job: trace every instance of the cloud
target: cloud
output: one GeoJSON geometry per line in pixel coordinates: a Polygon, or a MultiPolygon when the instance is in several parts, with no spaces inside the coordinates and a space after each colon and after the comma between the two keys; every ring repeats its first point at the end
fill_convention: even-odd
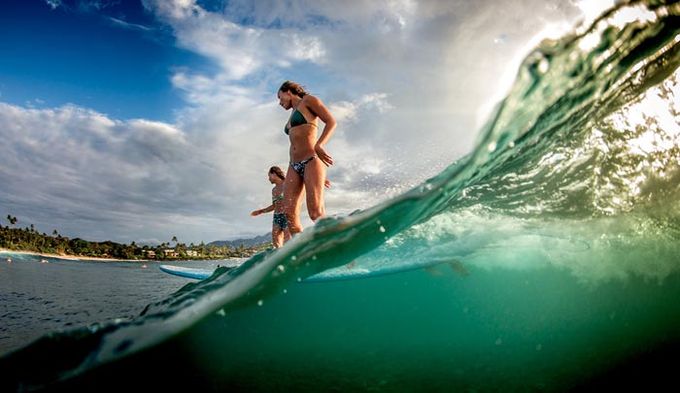
{"type": "Polygon", "coordinates": [[[45,1],[49,7],[53,10],[61,6],[62,6],[62,2],[59,0],[45,0],[45,1]]]}
{"type": "Polygon", "coordinates": [[[356,102],[341,101],[330,105],[329,109],[333,114],[336,120],[340,122],[344,122],[348,123],[357,121],[358,113],[357,113],[360,109],[371,110],[375,110],[379,113],[383,113],[393,108],[386,99],[388,94],[382,93],[372,93],[363,96],[356,102]]]}
{"type": "Polygon", "coordinates": [[[341,121],[337,132],[369,146],[374,156],[399,163],[404,160],[412,162],[404,166],[407,177],[420,176],[421,180],[434,174],[448,163],[471,150],[476,139],[476,131],[514,78],[519,61],[528,50],[527,42],[535,42],[535,35],[551,23],[574,20],[579,13],[575,5],[535,0],[527,2],[404,1],[353,1],[350,5],[327,1],[230,1],[220,9],[207,10],[192,0],[170,1],[144,0],[145,7],[172,28],[180,46],[213,59],[220,68],[213,74],[195,74],[181,69],[173,76],[173,84],[184,92],[191,104],[212,106],[245,84],[257,86],[251,99],[261,105],[267,103],[282,80],[293,79],[308,85],[313,93],[334,104],[341,121]],[[357,122],[355,108],[347,104],[377,92],[389,98],[390,111],[376,105],[357,122]]]}
{"type": "Polygon", "coordinates": [[[143,25],[131,23],[114,17],[109,17],[109,20],[115,24],[116,25],[127,29],[134,30],[149,31],[154,30],[151,28],[143,25]]]}
{"type": "Polygon", "coordinates": [[[185,225],[189,227],[198,225],[201,220],[211,221],[215,212],[229,209],[214,193],[221,191],[228,194],[232,191],[216,177],[211,167],[196,159],[200,155],[190,138],[182,131],[171,125],[143,120],[118,121],[96,112],[74,106],[40,110],[0,104],[0,134],[5,143],[0,147],[2,159],[0,182],[5,185],[0,192],[0,200],[5,208],[24,214],[26,220],[49,232],[52,226],[69,233],[83,234],[83,228],[90,228],[88,235],[97,239],[133,240],[142,232],[161,238],[167,237],[169,228],[185,225]],[[203,184],[212,184],[209,191],[203,190],[203,184]]]}
{"type": "Polygon", "coordinates": [[[122,1],[118,0],[79,0],[67,1],[65,2],[61,0],[44,0],[51,9],[53,10],[60,7],[68,10],[84,12],[96,11],[100,11],[104,9],[119,5],[122,1]]]}
{"type": "Polygon", "coordinates": [[[222,68],[221,78],[232,80],[239,80],[273,64],[280,66],[288,66],[294,61],[323,62],[325,51],[320,41],[313,37],[305,35],[293,30],[275,31],[238,24],[218,14],[206,11],[194,1],[186,0],[165,1],[155,0],[146,0],[142,3],[157,16],[160,20],[173,28],[179,45],[216,61],[222,68]],[[281,45],[281,40],[286,42],[285,46],[281,45]]]}
{"type": "MultiPolygon", "coordinates": [[[[248,211],[269,205],[271,185],[265,179],[270,165],[287,166],[289,142],[282,128],[289,114],[276,105],[275,90],[285,78],[302,82],[327,105],[338,120],[338,129],[327,146],[336,163],[328,172],[334,186],[327,194],[327,212],[337,215],[368,207],[432,176],[473,147],[480,120],[512,80],[519,60],[536,34],[550,24],[573,20],[580,12],[574,4],[555,1],[466,1],[356,0],[349,3],[313,0],[279,2],[235,0],[208,8],[192,0],[143,0],[144,7],[173,32],[178,46],[212,60],[215,70],[201,71],[180,66],[171,69],[171,82],[187,102],[171,125],[142,119],[121,120],[74,105],[49,109],[32,109],[0,103],[0,184],[0,201],[11,213],[44,227],[99,239],[129,241],[144,238],[166,239],[174,234],[187,241],[206,241],[269,231],[270,217],[249,218],[248,211]]],[[[111,21],[127,28],[145,29],[112,17],[111,21]]],[[[51,0],[46,2],[55,9],[62,2],[51,0]]]]}
{"type": "MultiPolygon", "coordinates": [[[[110,239],[127,242],[141,238],[164,238],[174,235],[195,242],[264,233],[271,223],[266,219],[248,217],[249,211],[269,204],[271,186],[266,180],[266,172],[271,165],[287,166],[287,139],[282,130],[287,114],[273,102],[263,106],[246,99],[253,94],[246,90],[228,96],[216,106],[205,105],[186,110],[178,124],[169,124],[141,119],[117,120],[95,111],[72,105],[50,109],[33,109],[0,103],[0,137],[5,141],[0,148],[0,183],[5,185],[0,192],[0,204],[23,221],[33,223],[42,230],[49,232],[54,228],[72,236],[85,236],[96,240],[110,239]],[[282,125],[275,130],[271,124],[282,125]]],[[[369,176],[378,174],[382,165],[378,159],[367,160],[361,157],[370,153],[364,149],[356,149],[339,137],[335,152],[344,158],[332,176],[334,187],[328,194],[331,214],[344,213],[378,200],[366,182],[362,188],[362,182],[369,176]],[[363,205],[352,202],[360,194],[363,205]]],[[[357,114],[380,99],[376,94],[348,104],[357,114]]]]}
{"type": "Polygon", "coordinates": [[[264,28],[292,28],[302,30],[310,30],[316,27],[340,27],[344,25],[360,25],[366,28],[387,31],[406,27],[412,20],[418,7],[417,1],[408,0],[390,0],[384,1],[356,0],[342,4],[331,1],[304,0],[283,2],[274,0],[267,0],[255,2],[244,0],[237,0],[228,2],[222,14],[226,17],[236,21],[240,21],[264,28]]]}

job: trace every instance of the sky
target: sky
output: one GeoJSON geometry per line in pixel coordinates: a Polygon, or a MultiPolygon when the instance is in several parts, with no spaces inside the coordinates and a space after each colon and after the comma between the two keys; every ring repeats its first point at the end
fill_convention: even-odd
{"type": "Polygon", "coordinates": [[[298,0],[140,0],[8,0],[0,5],[0,217],[17,216],[19,227],[34,224],[39,231],[98,241],[152,243],[169,242],[173,236],[188,244],[263,235],[271,229],[271,215],[252,217],[248,213],[271,204],[271,184],[266,180],[269,166],[287,167],[289,142],[282,129],[290,113],[279,107],[275,92],[284,80],[296,80],[327,105],[339,125],[326,147],[336,162],[327,173],[334,186],[326,194],[327,214],[340,215],[369,207],[409,189],[436,174],[474,147],[480,126],[513,82],[520,61],[542,38],[562,35],[607,1],[511,0],[356,0],[348,1],[298,0]]]}

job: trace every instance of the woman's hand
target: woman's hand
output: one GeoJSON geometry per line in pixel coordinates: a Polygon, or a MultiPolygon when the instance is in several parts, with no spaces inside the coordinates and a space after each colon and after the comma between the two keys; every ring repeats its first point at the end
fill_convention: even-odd
{"type": "Polygon", "coordinates": [[[262,211],[260,210],[256,210],[250,213],[251,216],[256,216],[262,214],[262,211]]]}
{"type": "Polygon", "coordinates": [[[322,145],[318,144],[316,145],[315,146],[315,151],[317,156],[326,166],[330,166],[333,165],[333,160],[331,156],[326,152],[322,145]]]}

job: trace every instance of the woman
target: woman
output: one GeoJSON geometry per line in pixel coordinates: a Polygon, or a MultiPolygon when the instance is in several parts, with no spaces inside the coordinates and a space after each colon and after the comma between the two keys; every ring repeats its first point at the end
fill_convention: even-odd
{"type": "Polygon", "coordinates": [[[285,176],[282,170],[278,166],[273,166],[269,169],[268,178],[271,183],[275,185],[272,191],[272,204],[268,207],[256,210],[251,212],[251,216],[255,216],[272,211],[274,211],[272,229],[272,243],[274,248],[278,248],[282,246],[285,241],[289,240],[290,236],[286,215],[284,212],[284,205],[283,201],[284,197],[283,191],[285,176]]]}
{"type": "Polygon", "coordinates": [[[315,221],[325,215],[324,196],[324,186],[329,184],[326,180],[326,166],[333,165],[333,158],[326,152],[324,147],[334,132],[336,125],[336,121],[321,100],[307,93],[301,85],[291,81],[286,81],[281,86],[277,94],[281,106],[287,110],[292,109],[291,115],[284,128],[284,132],[289,136],[290,144],[290,164],[284,184],[284,207],[291,235],[301,232],[302,228],[299,217],[299,212],[303,191],[306,191],[306,203],[310,219],[315,221]],[[317,140],[317,118],[324,122],[324,129],[317,140]]]}

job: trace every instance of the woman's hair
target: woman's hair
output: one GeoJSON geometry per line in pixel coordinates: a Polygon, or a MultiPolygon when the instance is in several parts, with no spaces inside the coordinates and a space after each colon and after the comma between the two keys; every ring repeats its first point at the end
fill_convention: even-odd
{"type": "Polygon", "coordinates": [[[295,95],[301,98],[309,93],[304,89],[304,87],[303,86],[295,82],[291,81],[285,81],[281,86],[279,90],[281,92],[290,92],[295,95]]]}
{"type": "Polygon", "coordinates": [[[269,169],[269,173],[272,174],[272,173],[274,174],[282,180],[285,180],[285,176],[281,168],[277,166],[273,166],[269,169]]]}

